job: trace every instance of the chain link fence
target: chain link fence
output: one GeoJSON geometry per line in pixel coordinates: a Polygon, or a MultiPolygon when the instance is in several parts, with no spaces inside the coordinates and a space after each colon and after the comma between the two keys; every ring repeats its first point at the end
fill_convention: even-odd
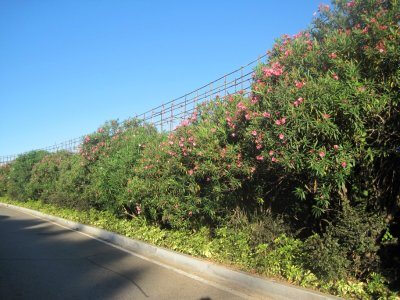
{"type": "MultiPolygon", "coordinates": [[[[170,131],[174,130],[181,122],[189,118],[195,110],[198,104],[204,103],[213,100],[218,96],[222,98],[240,92],[246,95],[251,92],[251,85],[253,78],[254,68],[267,56],[265,54],[243,66],[210,82],[209,83],[181,96],[158,106],[141,114],[135,115],[134,118],[144,123],[151,124],[157,128],[160,132],[170,131]]],[[[48,147],[34,150],[44,150],[50,152],[56,152],[62,150],[72,152],[78,152],[81,145],[85,137],[83,136],[63,142],[48,147]]],[[[6,156],[0,156],[0,166],[10,163],[18,157],[18,155],[10,155],[6,156]]]]}

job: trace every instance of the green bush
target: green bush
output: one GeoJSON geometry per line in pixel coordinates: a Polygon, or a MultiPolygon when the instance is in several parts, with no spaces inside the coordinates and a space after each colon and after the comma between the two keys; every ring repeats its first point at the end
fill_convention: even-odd
{"type": "Polygon", "coordinates": [[[64,151],[59,151],[59,152],[47,154],[43,159],[35,164],[32,169],[31,174],[30,180],[27,186],[29,192],[30,198],[36,200],[40,199],[48,203],[50,197],[55,193],[56,185],[58,179],[63,171],[62,167],[65,163],[66,160],[70,159],[72,154],[68,152],[64,151]]]}
{"type": "Polygon", "coordinates": [[[129,197],[126,187],[128,180],[133,174],[133,168],[137,161],[142,155],[143,150],[150,141],[157,140],[157,132],[153,127],[147,126],[141,126],[135,122],[129,125],[123,123],[118,132],[111,136],[105,141],[98,142],[94,145],[91,145],[92,149],[104,145],[103,149],[98,150],[96,160],[92,162],[88,166],[90,174],[89,177],[88,193],[92,195],[93,203],[96,208],[110,211],[118,215],[126,213],[133,215],[137,213],[135,200],[129,197]]]}
{"type": "Polygon", "coordinates": [[[31,196],[29,188],[29,184],[32,174],[32,170],[35,164],[45,157],[48,152],[39,150],[37,151],[32,151],[21,155],[16,158],[11,164],[10,169],[7,192],[10,197],[22,201],[27,201],[31,196]]]}
{"type": "Polygon", "coordinates": [[[262,206],[278,210],[284,205],[286,212],[302,222],[297,226],[318,226],[322,218],[332,218],[343,209],[343,203],[354,203],[362,199],[371,205],[386,204],[393,207],[395,194],[391,196],[392,201],[382,200],[385,187],[393,191],[390,185],[378,186],[382,172],[399,155],[393,153],[399,138],[397,129],[399,108],[399,70],[400,52],[397,46],[400,39],[398,20],[399,9],[396,1],[381,1],[354,2],[350,7],[344,1],[337,1],[333,10],[322,5],[321,14],[310,31],[301,33],[293,37],[285,36],[277,42],[270,54],[269,62],[258,67],[251,97],[236,95],[223,100],[219,99],[202,107],[164,142],[159,145],[150,145],[135,172],[131,187],[135,198],[140,199],[149,217],[172,226],[181,226],[192,222],[219,223],[237,206],[249,210],[262,206]]]}
{"type": "MultiPolygon", "coordinates": [[[[307,242],[309,251],[320,256],[320,265],[316,264],[314,270],[321,276],[333,277],[336,272],[343,277],[350,276],[364,278],[379,265],[379,250],[382,246],[379,239],[387,225],[392,226],[400,215],[398,175],[400,171],[399,152],[395,150],[399,145],[400,66],[400,7],[398,1],[334,1],[334,7],[322,6],[312,28],[293,37],[283,36],[272,49],[268,62],[257,67],[251,95],[238,94],[203,105],[192,116],[160,143],[149,144],[137,166],[128,187],[147,219],[167,227],[180,228],[217,227],[225,223],[237,209],[245,211],[249,218],[258,211],[271,211],[275,214],[284,214],[293,234],[306,238],[316,232],[307,242]],[[366,232],[366,224],[376,225],[366,232]]],[[[391,281],[395,281],[398,275],[388,275],[391,281]]],[[[310,263],[314,258],[310,253],[307,258],[310,263]]]]}
{"type": "Polygon", "coordinates": [[[10,164],[5,164],[7,165],[1,165],[0,168],[0,196],[2,196],[6,195],[8,187],[9,176],[10,170],[10,164]]]}
{"type": "Polygon", "coordinates": [[[85,163],[81,156],[77,154],[68,156],[60,162],[59,168],[60,172],[54,185],[54,192],[48,196],[48,202],[58,205],[60,207],[74,208],[80,210],[89,210],[91,206],[91,201],[93,201],[88,194],[87,189],[89,183],[87,170],[84,167],[85,163]]]}

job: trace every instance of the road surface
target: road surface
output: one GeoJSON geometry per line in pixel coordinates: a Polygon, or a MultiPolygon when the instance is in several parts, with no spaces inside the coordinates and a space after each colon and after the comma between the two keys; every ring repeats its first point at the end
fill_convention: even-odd
{"type": "Polygon", "coordinates": [[[0,299],[133,299],[227,299],[231,300],[242,299],[239,295],[207,284],[158,265],[79,233],[56,225],[52,223],[9,208],[0,207],[0,299]]]}

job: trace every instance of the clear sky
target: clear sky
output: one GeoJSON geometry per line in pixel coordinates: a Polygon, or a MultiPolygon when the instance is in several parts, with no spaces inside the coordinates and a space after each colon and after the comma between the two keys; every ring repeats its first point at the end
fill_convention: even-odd
{"type": "Polygon", "coordinates": [[[293,34],[308,27],[321,0],[246,0],[182,1],[63,0],[0,0],[0,156],[19,153],[51,145],[92,132],[106,120],[115,119],[123,120],[177,97],[243,65],[263,54],[272,46],[274,39],[286,33],[293,34]]]}

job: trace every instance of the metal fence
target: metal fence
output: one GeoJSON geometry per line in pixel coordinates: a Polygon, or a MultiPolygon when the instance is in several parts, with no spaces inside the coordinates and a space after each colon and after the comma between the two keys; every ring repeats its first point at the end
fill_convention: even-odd
{"type": "MultiPolygon", "coordinates": [[[[204,103],[213,100],[218,96],[222,98],[236,93],[240,91],[247,95],[251,89],[251,85],[255,66],[267,56],[263,55],[247,64],[204,85],[192,91],[170,101],[164,103],[144,113],[135,115],[134,118],[145,123],[152,124],[161,132],[174,130],[181,122],[189,118],[196,108],[198,104],[204,103]]],[[[62,142],[45,148],[37,149],[52,152],[63,150],[71,152],[77,152],[85,136],[62,142]]],[[[18,155],[0,156],[0,165],[8,164],[18,157],[18,155]]]]}

